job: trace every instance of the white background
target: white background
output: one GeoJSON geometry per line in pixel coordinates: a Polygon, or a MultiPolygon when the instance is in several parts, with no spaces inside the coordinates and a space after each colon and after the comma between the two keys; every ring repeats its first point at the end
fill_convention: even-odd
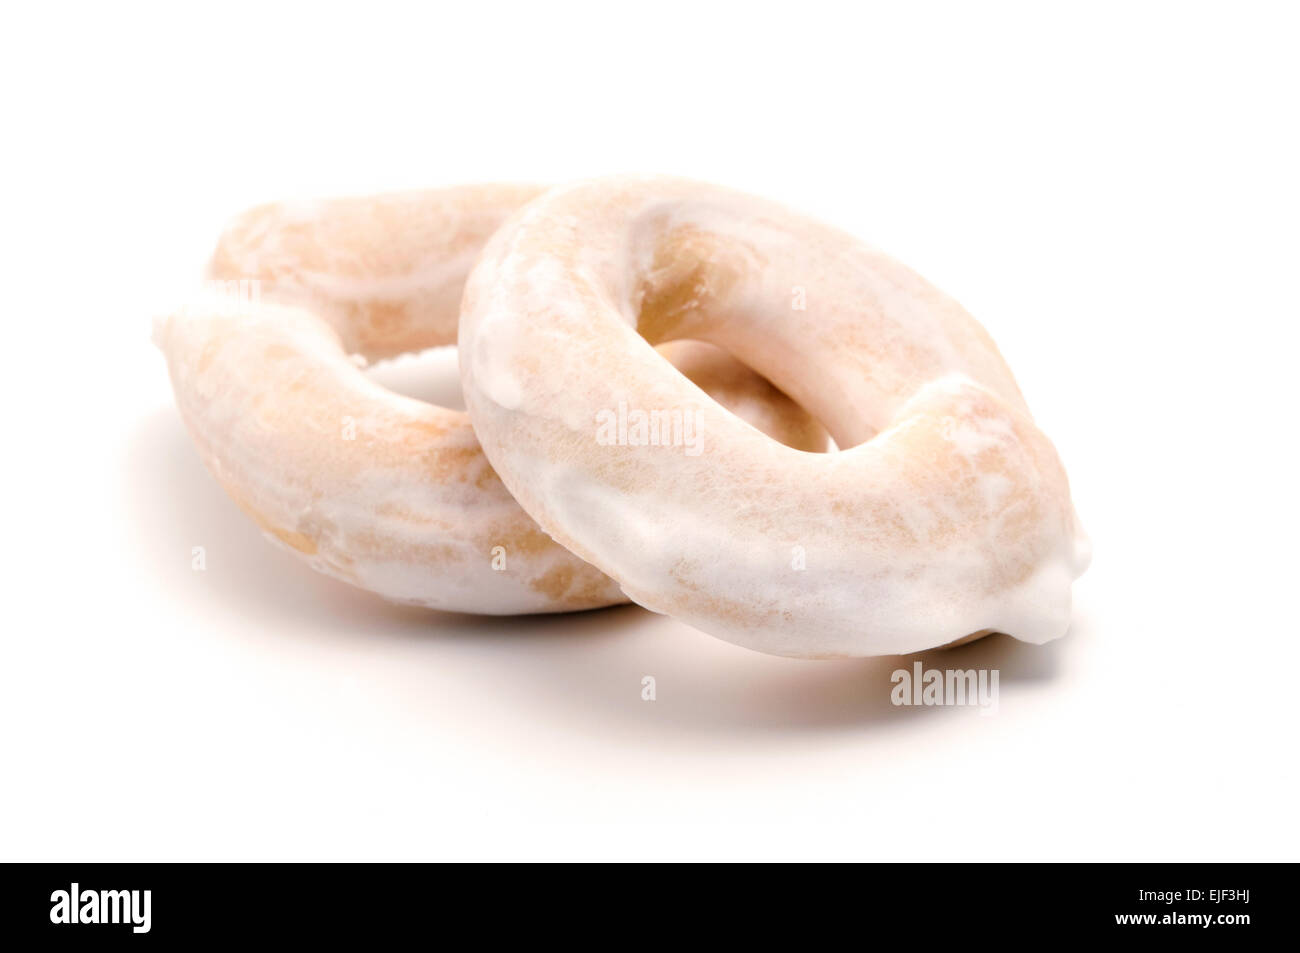
{"type": "MultiPolygon", "coordinates": [[[[1299,24],[1287,7],[1246,4],[919,5],[646,3],[288,7],[229,3],[6,8],[0,26],[3,168],[5,585],[0,684],[0,856],[6,859],[719,858],[1300,859],[1297,702],[1295,381],[1300,251],[1299,24]],[[1003,637],[923,658],[928,666],[1000,668],[1000,712],[890,707],[888,676],[900,659],[805,663],[759,656],[635,608],[511,622],[399,609],[318,576],[266,542],[205,473],[178,420],[149,322],[191,288],[224,220],[260,200],[485,181],[560,181],[622,170],[685,174],[773,197],[844,227],[901,258],[956,296],[992,331],[1068,469],[1096,559],[1076,588],[1075,624],[1066,639],[1038,648],[1003,637]],[[657,677],[658,701],[640,700],[642,675],[657,677]],[[207,572],[191,571],[194,545],[207,547],[207,572]]],[[[381,371],[388,382],[432,397],[447,360],[381,371]]]]}

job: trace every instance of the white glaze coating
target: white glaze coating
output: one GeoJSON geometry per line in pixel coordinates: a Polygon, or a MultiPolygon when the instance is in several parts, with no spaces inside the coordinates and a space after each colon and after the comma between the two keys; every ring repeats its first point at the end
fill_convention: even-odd
{"type": "MultiPolygon", "coordinates": [[[[167,359],[179,410],[209,470],[270,538],[292,549],[320,571],[394,600],[459,611],[498,614],[584,609],[626,601],[617,584],[550,540],[520,509],[491,470],[464,414],[390,393],[358,370],[356,354],[371,360],[454,342],[463,282],[480,248],[503,220],[541,190],[533,187],[478,186],[360,198],[264,206],[245,213],[222,236],[208,272],[215,279],[260,281],[259,301],[208,293],[158,325],[156,338],[167,359]]],[[[825,432],[775,388],[715,348],[694,341],[671,352],[674,360],[752,424],[801,447],[825,447],[825,432]]]]}
{"type": "Polygon", "coordinates": [[[633,600],[735,643],[782,656],[823,657],[907,653],[999,630],[1032,643],[1058,638],[1069,626],[1071,581],[1087,566],[1087,547],[1074,513],[1066,476],[1052,445],[1034,424],[1012,376],[987,333],[958,304],[911,271],[849,236],[766,201],[698,183],[654,177],[621,177],[551,190],[494,235],[466,286],[460,330],[460,362],[467,407],[489,459],[518,502],[556,539],[615,578],[633,600]],[[714,341],[766,376],[824,423],[843,451],[821,456],[785,447],[737,423],[653,352],[652,344],[682,337],[714,341]],[[696,457],[662,446],[609,445],[594,438],[593,417],[621,403],[648,408],[691,408],[699,415],[706,449],[696,457]]]}

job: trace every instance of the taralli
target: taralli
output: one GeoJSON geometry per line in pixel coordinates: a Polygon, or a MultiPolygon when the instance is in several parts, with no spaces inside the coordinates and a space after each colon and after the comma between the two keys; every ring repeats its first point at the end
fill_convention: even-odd
{"type": "Polygon", "coordinates": [[[1072,580],[1087,566],[1087,548],[1072,506],[1066,474],[1050,442],[1035,425],[1013,378],[989,336],[958,304],[911,271],[849,236],[771,203],[708,185],[666,178],[614,178],[549,191],[494,235],[468,280],[460,324],[460,363],[467,406],[488,458],[516,499],[554,538],[618,580],[632,600],[732,642],[773,654],[801,657],[864,656],[912,652],[997,631],[1037,644],[1063,635],[1070,622],[1072,580]],[[824,423],[842,451],[818,455],[783,446],[733,419],[657,354],[651,345],[679,337],[715,342],[769,379],[824,423]],[[646,441],[646,418],[689,417],[697,434],[696,452],[679,440],[646,441]]]}
{"type": "MultiPolygon", "coordinates": [[[[487,186],[260,207],[243,215],[222,237],[209,268],[219,290],[160,323],[155,336],[166,357],[181,414],[210,472],[262,529],[325,573],[391,599],[451,610],[495,614],[576,610],[627,601],[616,583],[551,541],[514,502],[483,456],[465,413],[400,396],[381,387],[358,368],[354,355],[371,360],[455,343],[461,291],[476,254],[505,219],[541,190],[535,188],[487,186]]],[[[742,417],[779,440],[810,450],[826,448],[826,432],[774,387],[713,346],[692,342],[667,355],[742,417]]]]}

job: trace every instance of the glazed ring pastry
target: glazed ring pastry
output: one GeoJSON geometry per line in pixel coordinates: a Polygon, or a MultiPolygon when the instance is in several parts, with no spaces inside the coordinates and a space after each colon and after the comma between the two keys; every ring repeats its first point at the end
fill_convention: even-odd
{"type": "MultiPolygon", "coordinates": [[[[308,560],[315,569],[393,600],[450,610],[495,614],[582,610],[627,601],[616,583],[551,541],[514,502],[485,460],[465,413],[424,403],[386,390],[359,370],[357,357],[372,360],[454,343],[464,279],[484,243],[506,218],[539,192],[538,188],[485,186],[256,208],[240,217],[222,237],[209,268],[217,289],[159,324],[155,336],[166,357],[179,409],[205,464],[233,499],[274,539],[308,560]]],[[[669,356],[741,417],[782,441],[809,450],[826,448],[826,432],[778,390],[714,347],[692,341],[669,356]]]]}
{"type": "Polygon", "coordinates": [[[1014,379],[988,334],[960,305],[905,267],[845,234],[769,202],[708,185],[654,176],[598,180],[549,191],[494,235],[468,281],[460,323],[460,367],[468,411],[489,460],[517,501],[554,538],[616,579],[634,601],[740,645],[778,655],[804,657],[865,656],[912,652],[997,631],[1037,644],[1063,635],[1071,619],[1071,584],[1089,559],[1061,461],[1031,417],[1014,379]],[[714,342],[769,379],[827,427],[840,452],[817,455],[782,445],[727,415],[656,353],[653,346],[680,337],[714,342]],[[681,418],[695,439],[663,438],[663,421],[681,418]],[[657,415],[661,440],[643,440],[657,415]]]}

